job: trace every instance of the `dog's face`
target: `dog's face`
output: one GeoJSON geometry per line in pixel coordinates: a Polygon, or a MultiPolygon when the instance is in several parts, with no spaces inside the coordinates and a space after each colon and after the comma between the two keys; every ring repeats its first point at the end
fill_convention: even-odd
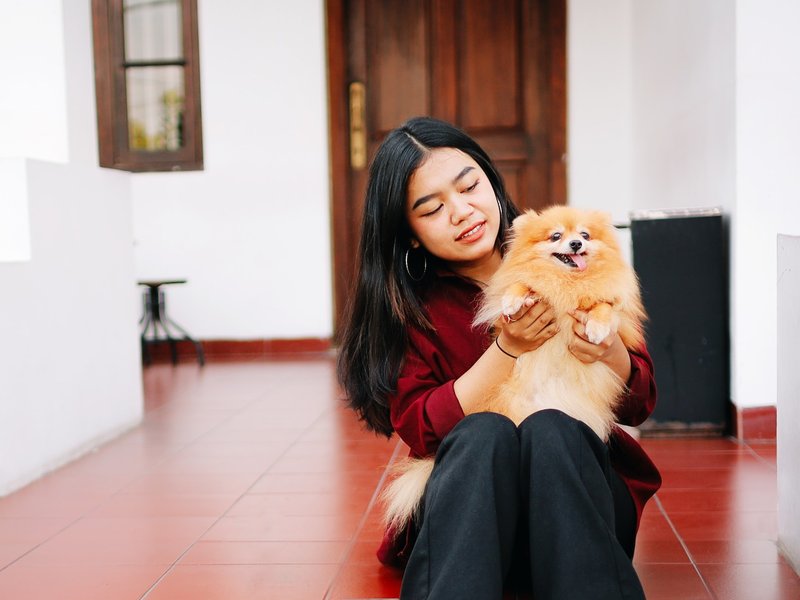
{"type": "Polygon", "coordinates": [[[524,261],[535,260],[540,265],[549,265],[566,273],[580,274],[590,268],[592,264],[599,261],[610,252],[619,252],[614,230],[609,217],[603,213],[576,209],[571,207],[554,206],[538,214],[530,210],[513,221],[514,245],[524,257],[520,256],[524,261]]]}

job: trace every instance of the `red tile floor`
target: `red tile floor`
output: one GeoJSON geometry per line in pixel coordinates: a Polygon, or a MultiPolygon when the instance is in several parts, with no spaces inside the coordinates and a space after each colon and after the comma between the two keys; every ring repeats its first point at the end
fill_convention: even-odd
{"type": "MultiPolygon", "coordinates": [[[[110,600],[369,599],[398,597],[399,574],[378,564],[373,554],[380,535],[375,499],[388,463],[404,452],[396,439],[388,441],[363,432],[351,413],[340,407],[331,357],[209,364],[205,367],[156,365],[145,369],[146,418],[140,427],[0,501],[0,598],[14,600],[110,600]]],[[[770,600],[800,598],[800,580],[776,550],[776,444],[742,444],[726,439],[643,441],[663,472],[665,485],[645,511],[634,560],[649,599],[770,600]]]]}

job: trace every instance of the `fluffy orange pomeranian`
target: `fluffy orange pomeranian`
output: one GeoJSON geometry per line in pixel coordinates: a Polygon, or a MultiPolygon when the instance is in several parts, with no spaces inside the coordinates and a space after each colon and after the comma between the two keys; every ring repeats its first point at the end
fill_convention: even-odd
{"type": "Polygon", "coordinates": [[[483,302],[475,320],[476,325],[491,324],[498,332],[504,321],[503,316],[516,313],[530,294],[549,303],[556,314],[558,333],[536,350],[519,356],[511,378],[498,388],[488,400],[487,409],[507,415],[518,424],[535,411],[550,408],[557,409],[585,423],[603,440],[607,439],[615,419],[614,413],[625,383],[603,362],[583,363],[569,351],[568,345],[573,334],[574,319],[569,312],[579,309],[587,314],[584,324],[589,341],[598,344],[618,332],[626,348],[634,349],[642,346],[644,314],[636,275],[621,253],[610,218],[603,213],[556,205],[538,214],[530,210],[514,220],[511,243],[502,263],[485,290],[483,302]]]}
{"type": "MultiPolygon", "coordinates": [[[[618,332],[627,349],[635,349],[643,345],[643,324],[645,317],[636,275],[622,255],[610,217],[603,213],[556,205],[541,212],[528,211],[515,219],[508,248],[502,263],[484,291],[482,304],[474,321],[475,326],[492,326],[497,335],[502,329],[506,317],[515,314],[529,296],[548,302],[556,316],[558,332],[537,349],[520,355],[509,379],[489,393],[483,409],[504,414],[518,424],[533,412],[545,409],[557,409],[587,424],[603,441],[607,440],[615,421],[615,409],[621,398],[625,384],[613,370],[602,362],[583,363],[569,351],[575,320],[569,313],[577,309],[586,312],[585,329],[591,343],[597,344],[618,332]]],[[[417,512],[433,463],[431,458],[402,461],[395,470],[396,476],[384,491],[385,517],[389,526],[398,532],[417,512]]]]}

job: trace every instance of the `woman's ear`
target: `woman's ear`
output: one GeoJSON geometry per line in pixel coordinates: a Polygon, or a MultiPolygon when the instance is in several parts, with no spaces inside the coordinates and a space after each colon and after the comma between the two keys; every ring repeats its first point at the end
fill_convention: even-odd
{"type": "Polygon", "coordinates": [[[410,241],[410,247],[413,249],[418,249],[421,245],[419,241],[415,238],[411,238],[410,241]]]}

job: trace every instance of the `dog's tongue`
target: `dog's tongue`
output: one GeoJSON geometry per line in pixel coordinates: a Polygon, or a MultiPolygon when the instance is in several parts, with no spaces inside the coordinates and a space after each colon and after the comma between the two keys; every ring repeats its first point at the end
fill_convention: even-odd
{"type": "Polygon", "coordinates": [[[586,269],[586,262],[584,256],[577,254],[572,254],[568,256],[575,264],[580,272],[586,269]]]}

